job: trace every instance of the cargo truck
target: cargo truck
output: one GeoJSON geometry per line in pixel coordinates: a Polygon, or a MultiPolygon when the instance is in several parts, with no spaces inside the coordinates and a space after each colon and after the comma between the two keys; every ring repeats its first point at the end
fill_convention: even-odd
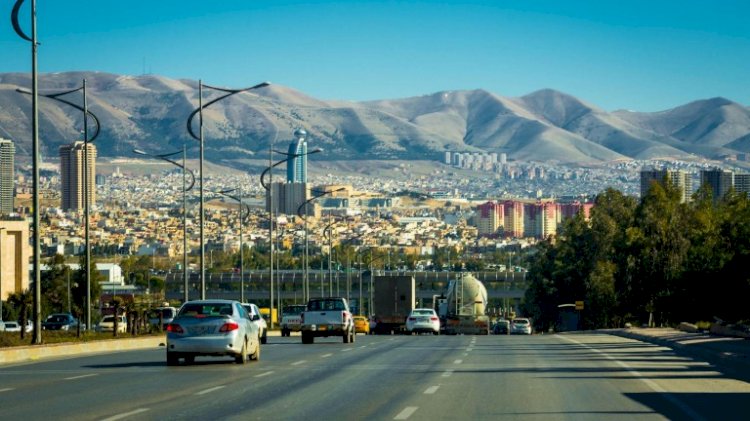
{"type": "Polygon", "coordinates": [[[373,303],[372,316],[375,322],[374,334],[382,334],[401,333],[405,332],[406,320],[410,313],[415,308],[416,300],[416,295],[415,280],[413,276],[400,275],[390,276],[375,276],[373,283],[374,288],[373,295],[373,303]]]}
{"type": "Polygon", "coordinates": [[[485,286],[477,278],[466,272],[454,280],[450,281],[446,292],[443,297],[435,297],[436,310],[440,318],[445,334],[477,334],[484,335],[490,333],[490,318],[485,314],[487,303],[487,292],[485,286]]]}

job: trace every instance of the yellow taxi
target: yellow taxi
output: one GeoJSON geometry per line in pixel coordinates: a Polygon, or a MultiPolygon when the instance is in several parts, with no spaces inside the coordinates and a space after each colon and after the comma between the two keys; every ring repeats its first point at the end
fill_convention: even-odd
{"type": "Polygon", "coordinates": [[[354,316],[353,319],[354,321],[355,333],[359,333],[370,334],[370,329],[369,322],[366,316],[354,316]]]}

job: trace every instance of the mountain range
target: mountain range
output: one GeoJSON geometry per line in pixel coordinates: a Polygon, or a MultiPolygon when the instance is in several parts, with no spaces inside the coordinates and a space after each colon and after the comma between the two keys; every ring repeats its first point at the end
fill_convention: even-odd
{"type": "MultiPolygon", "coordinates": [[[[510,159],[567,163],[599,163],[611,160],[688,158],[696,155],[711,159],[750,151],[750,108],[724,98],[699,100],[662,112],[606,111],[574,96],[550,89],[540,90],[521,97],[505,97],[483,90],[448,91],[410,98],[359,102],[316,99],[288,87],[273,85],[235,95],[204,109],[204,143],[207,160],[240,165],[243,160],[267,156],[269,148],[285,150],[296,128],[305,128],[310,148],[322,148],[326,151],[315,158],[326,159],[441,159],[444,151],[506,153],[510,159]]],[[[192,155],[199,144],[189,136],[186,127],[187,118],[198,105],[198,82],[191,80],[177,80],[154,75],[132,76],[95,72],[67,72],[40,75],[39,87],[42,94],[76,88],[86,78],[88,107],[101,121],[101,134],[95,142],[100,156],[113,157],[133,156],[132,149],[137,148],[156,153],[180,149],[186,143],[192,155]]],[[[30,87],[29,74],[0,73],[0,136],[15,140],[18,157],[29,157],[31,148],[30,124],[31,98],[15,89],[30,87]]],[[[59,146],[79,138],[83,127],[81,112],[60,102],[41,97],[39,103],[41,155],[56,157],[59,146]]],[[[221,94],[214,90],[204,89],[204,104],[221,94]]],[[[78,104],[82,104],[80,92],[63,97],[78,104]]]]}

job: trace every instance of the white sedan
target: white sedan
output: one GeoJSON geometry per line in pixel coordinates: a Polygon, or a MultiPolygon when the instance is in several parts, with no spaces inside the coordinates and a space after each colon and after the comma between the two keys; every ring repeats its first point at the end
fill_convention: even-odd
{"type": "Polygon", "coordinates": [[[423,332],[438,335],[440,331],[440,321],[435,311],[435,310],[427,308],[419,308],[411,311],[411,312],[406,321],[406,327],[407,331],[413,334],[423,332]]]}
{"type": "Polygon", "coordinates": [[[514,318],[511,323],[510,334],[525,334],[530,335],[532,334],[532,330],[530,322],[528,318],[514,318]]]}

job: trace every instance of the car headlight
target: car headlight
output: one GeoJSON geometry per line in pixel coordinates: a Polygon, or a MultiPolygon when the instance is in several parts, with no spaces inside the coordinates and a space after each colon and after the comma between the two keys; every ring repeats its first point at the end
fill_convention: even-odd
{"type": "Polygon", "coordinates": [[[69,330],[69,325],[64,325],[60,328],[63,330],[67,330],[65,331],[69,330]]]}

